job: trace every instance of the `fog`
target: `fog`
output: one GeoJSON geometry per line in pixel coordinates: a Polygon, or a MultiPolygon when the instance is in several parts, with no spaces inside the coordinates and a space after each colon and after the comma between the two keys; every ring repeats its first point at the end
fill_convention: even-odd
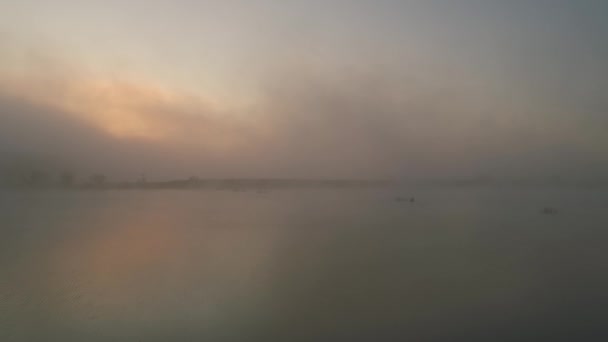
{"type": "Polygon", "coordinates": [[[605,246],[608,235],[608,96],[608,2],[597,0],[376,0],[238,0],[57,1],[3,0],[0,12],[0,341],[424,341],[608,341],[605,320],[608,256],[605,246]]]}
{"type": "MultiPolygon", "coordinates": [[[[84,176],[97,172],[128,180],[144,174],[156,179],[192,177],[320,177],[416,179],[431,178],[449,179],[487,177],[518,179],[557,177],[580,179],[598,179],[607,169],[608,161],[603,153],[606,140],[596,124],[590,124],[588,114],[576,117],[528,102],[514,101],[512,92],[497,93],[465,79],[435,80],[436,75],[408,73],[395,68],[336,70],[326,73],[320,68],[277,70],[261,83],[255,100],[240,107],[214,103],[200,95],[127,79],[99,77],[70,70],[66,74],[32,75],[25,73],[5,78],[0,95],[0,151],[3,168],[41,168],[53,172],[68,170],[84,176]]],[[[594,118],[590,123],[600,123],[604,119],[594,118]]]]}
{"type": "Polygon", "coordinates": [[[153,179],[200,177],[311,177],[419,179],[424,178],[478,178],[599,180],[608,172],[607,146],[606,57],[604,5],[592,0],[574,4],[563,0],[550,8],[542,2],[415,1],[343,4],[340,0],[317,6],[288,2],[280,5],[262,0],[251,3],[179,2],[154,1],[145,12],[133,4],[82,4],[66,0],[54,6],[22,2],[11,4],[15,15],[0,26],[0,148],[2,168],[19,168],[36,162],[51,170],[68,169],[81,175],[103,173],[119,179],[134,179],[144,174],[153,179]]]}

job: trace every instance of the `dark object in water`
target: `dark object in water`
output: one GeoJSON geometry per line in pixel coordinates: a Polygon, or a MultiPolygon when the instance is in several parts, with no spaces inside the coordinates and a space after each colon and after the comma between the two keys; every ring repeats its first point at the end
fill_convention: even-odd
{"type": "Polygon", "coordinates": [[[557,210],[554,208],[548,207],[546,207],[540,212],[546,215],[553,215],[557,214],[557,210]]]}
{"type": "Polygon", "coordinates": [[[408,202],[413,203],[415,202],[415,198],[414,197],[408,198],[410,199],[403,197],[396,197],[395,200],[397,202],[408,202]]]}

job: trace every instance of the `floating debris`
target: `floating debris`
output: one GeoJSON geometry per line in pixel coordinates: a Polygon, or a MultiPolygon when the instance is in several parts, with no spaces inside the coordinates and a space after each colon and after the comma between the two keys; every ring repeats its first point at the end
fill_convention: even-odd
{"type": "Polygon", "coordinates": [[[557,210],[554,208],[550,207],[546,207],[542,209],[541,213],[547,215],[553,215],[557,214],[557,210]]]}
{"type": "Polygon", "coordinates": [[[396,197],[395,200],[397,202],[404,202],[415,203],[415,201],[416,201],[414,197],[409,198],[403,197],[396,197]]]}

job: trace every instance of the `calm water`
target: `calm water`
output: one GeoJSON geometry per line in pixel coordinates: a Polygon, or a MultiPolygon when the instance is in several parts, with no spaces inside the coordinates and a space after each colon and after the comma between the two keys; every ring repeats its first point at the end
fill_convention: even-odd
{"type": "Polygon", "coordinates": [[[0,192],[0,341],[469,341],[608,341],[608,191],[573,189],[529,189],[421,188],[384,191],[342,190],[303,190],[268,192],[170,191],[48,192],[0,192]],[[416,196],[416,204],[395,202],[395,196],[416,196]],[[541,215],[542,207],[557,207],[557,215],[541,215]]]}

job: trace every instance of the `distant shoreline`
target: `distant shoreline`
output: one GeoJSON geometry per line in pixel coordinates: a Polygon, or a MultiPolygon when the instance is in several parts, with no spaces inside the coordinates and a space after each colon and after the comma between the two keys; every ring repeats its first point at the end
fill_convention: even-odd
{"type": "Polygon", "coordinates": [[[565,187],[602,188],[608,188],[608,181],[599,180],[585,181],[549,181],[527,180],[444,180],[402,181],[383,179],[305,179],[251,178],[202,179],[193,178],[182,180],[154,181],[137,181],[133,182],[121,181],[112,182],[108,181],[96,183],[88,182],[69,184],[54,183],[38,184],[0,185],[0,189],[31,190],[161,190],[181,190],[252,190],[334,188],[340,189],[353,188],[379,188],[409,186],[471,187],[536,187],[559,188],[565,187]]]}
{"type": "Polygon", "coordinates": [[[47,189],[70,190],[106,190],[171,189],[223,189],[227,190],[236,189],[252,189],[256,190],[290,188],[356,188],[385,187],[397,184],[397,182],[388,180],[362,180],[340,179],[262,179],[248,178],[238,179],[194,179],[162,181],[111,182],[93,183],[61,184],[30,184],[7,186],[3,188],[20,189],[47,189]]]}

